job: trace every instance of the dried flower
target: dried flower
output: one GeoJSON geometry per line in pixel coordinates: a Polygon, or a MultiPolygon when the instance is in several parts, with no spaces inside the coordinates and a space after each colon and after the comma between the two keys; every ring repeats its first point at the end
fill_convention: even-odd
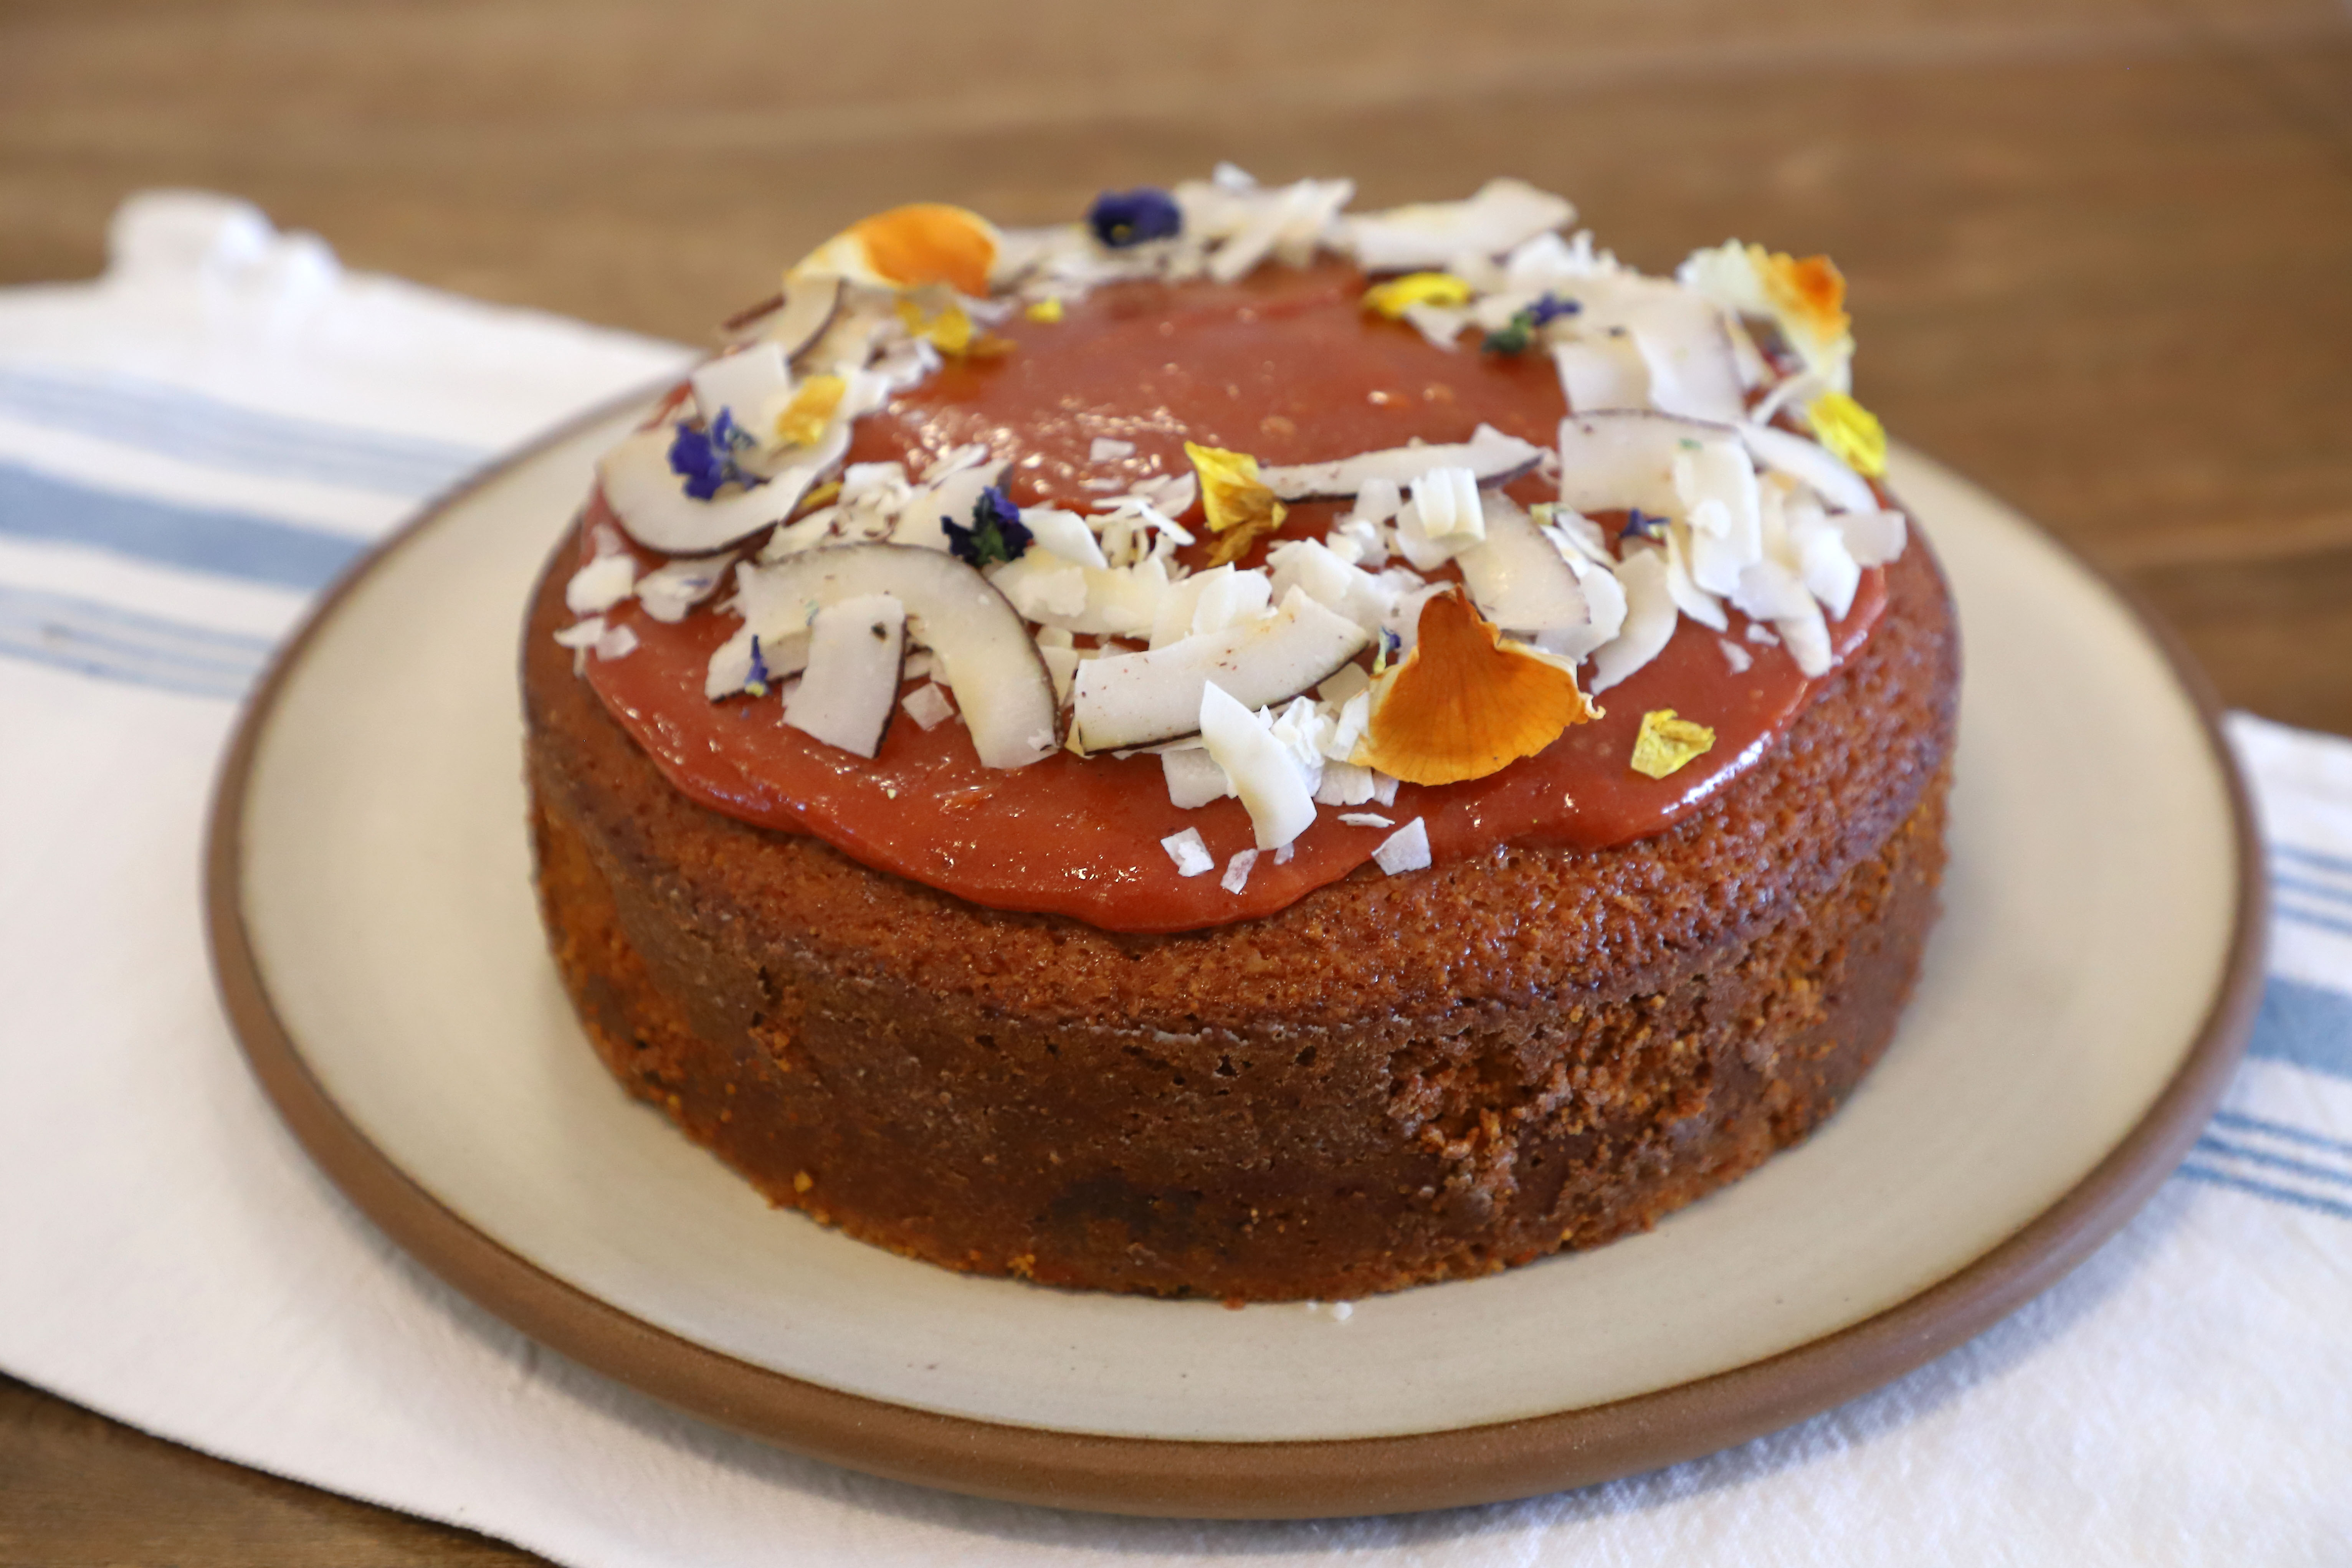
{"type": "Polygon", "coordinates": [[[1119,248],[1176,237],[1182,228],[1181,208],[1167,191],[1149,186],[1124,192],[1104,192],[1097,196],[1087,213],[1087,223],[1096,238],[1106,247],[1119,248]]]}
{"type": "Polygon", "coordinates": [[[1391,279],[1368,289],[1360,300],[1364,309],[1391,319],[1402,319],[1409,308],[1423,304],[1454,309],[1466,304],[1474,293],[1469,283],[1462,278],[1444,272],[1423,271],[1391,279]]]}
{"type": "Polygon", "coordinates": [[[1885,473],[1888,441],[1882,423],[1849,395],[1832,390],[1812,400],[1805,409],[1813,432],[1821,443],[1857,472],[1872,479],[1885,473]]]}
{"type": "Polygon", "coordinates": [[[757,444],[750,435],[734,423],[730,411],[723,408],[716,418],[706,425],[681,424],[677,427],[667,457],[672,470],[684,478],[686,493],[696,500],[710,500],[723,486],[731,483],[752,486],[764,481],[739,467],[738,455],[757,444]]]}
{"type": "Polygon", "coordinates": [[[846,392],[846,384],[840,375],[818,374],[805,379],[774,421],[773,431],[776,439],[784,446],[798,447],[814,446],[822,438],[846,392]]]}
{"type": "Polygon", "coordinates": [[[1263,482],[1255,456],[1187,442],[1184,448],[1195,467],[1208,527],[1218,538],[1212,552],[1211,565],[1225,564],[1242,558],[1258,539],[1279,529],[1287,510],[1263,482]]]}
{"type": "Polygon", "coordinates": [[[1019,510],[1001,487],[992,486],[983,489],[974,506],[971,526],[961,525],[951,518],[940,518],[950,552],[976,568],[1019,560],[1032,543],[1033,534],[1021,519],[1019,510]]]}
{"type": "Polygon", "coordinates": [[[1649,514],[1637,507],[1629,509],[1627,521],[1620,535],[1621,543],[1626,539],[1656,541],[1664,539],[1670,519],[1662,515],[1649,514]]]}
{"type": "Polygon", "coordinates": [[[1351,760],[1409,783],[1432,786],[1483,777],[1545,749],[1569,727],[1595,718],[1597,712],[1578,688],[1571,666],[1500,638],[1500,633],[1457,594],[1449,591],[1431,597],[1422,608],[1415,647],[1375,689],[1366,736],[1351,760]]]}
{"type": "Polygon", "coordinates": [[[1064,318],[1066,307],[1059,297],[1049,297],[1033,301],[1024,308],[1024,314],[1028,320],[1045,324],[1059,323],[1064,318]]]}
{"type": "Polygon", "coordinates": [[[1531,304],[1513,313],[1504,326],[1486,335],[1482,343],[1483,352],[1513,356],[1527,351],[1535,340],[1535,334],[1555,319],[1580,311],[1580,303],[1546,292],[1531,304]]]}
{"type": "Polygon", "coordinates": [[[1716,736],[1711,727],[1679,718],[1672,708],[1644,712],[1629,763],[1633,770],[1654,779],[1664,779],[1712,748],[1716,736]]]}

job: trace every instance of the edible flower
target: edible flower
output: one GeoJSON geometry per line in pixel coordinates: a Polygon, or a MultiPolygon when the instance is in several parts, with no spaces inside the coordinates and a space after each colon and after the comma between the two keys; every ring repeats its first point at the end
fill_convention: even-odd
{"type": "Polygon", "coordinates": [[[1458,276],[1438,271],[1421,271],[1389,279],[1368,289],[1360,300],[1364,309],[1391,319],[1402,319],[1410,307],[1424,304],[1454,309],[1468,303],[1473,292],[1470,283],[1458,276]]]}
{"type": "Polygon", "coordinates": [[[950,553],[976,568],[1019,560],[1033,542],[1033,534],[1021,519],[1019,510],[1000,486],[983,488],[974,505],[971,526],[964,526],[945,516],[940,519],[950,553]]]}
{"type": "Polygon", "coordinates": [[[927,314],[913,299],[900,299],[896,309],[899,318],[913,336],[927,341],[947,356],[961,356],[970,351],[975,340],[975,330],[970,315],[959,305],[950,302],[935,314],[927,314]]]}
{"type": "Polygon", "coordinates": [[[1832,390],[1808,403],[1806,412],[1813,432],[1822,444],[1857,472],[1869,479],[1885,474],[1887,443],[1883,423],[1849,395],[1832,390]]]}
{"type": "Polygon", "coordinates": [[[1025,307],[1024,313],[1029,321],[1045,324],[1057,324],[1064,319],[1065,308],[1060,297],[1049,297],[1033,301],[1025,307]]]}
{"type": "Polygon", "coordinates": [[[1432,786],[1483,777],[1545,749],[1570,726],[1597,717],[1597,711],[1579,689],[1570,665],[1508,642],[1459,595],[1449,592],[1431,597],[1421,611],[1416,645],[1402,662],[1376,684],[1366,736],[1351,760],[1409,783],[1432,786]]]}
{"type": "Polygon", "coordinates": [[[1825,254],[1799,259],[1784,253],[1767,253],[1761,246],[1749,246],[1750,258],[1776,316],[1797,326],[1806,335],[1823,343],[1842,339],[1850,329],[1850,317],[1843,308],[1845,286],[1842,273],[1825,254]]]}
{"type": "Polygon", "coordinates": [[[795,513],[804,515],[832,502],[839,497],[844,488],[841,479],[834,479],[813,487],[803,496],[795,513]]]}
{"type": "Polygon", "coordinates": [[[859,221],[811,252],[788,275],[835,275],[856,281],[901,290],[941,283],[970,298],[985,297],[1000,246],[996,227],[975,212],[945,204],[916,204],[894,208],[859,221]]]}
{"type": "Polygon", "coordinates": [[[734,423],[730,411],[722,408],[717,418],[703,426],[679,424],[667,455],[671,469],[684,478],[686,493],[698,500],[709,500],[728,483],[753,486],[764,481],[739,467],[738,456],[756,445],[754,438],[734,423]]]}
{"type": "Polygon", "coordinates": [[[1286,510],[1262,480],[1257,461],[1252,455],[1187,442],[1184,447],[1197,475],[1208,527],[1219,537],[1212,552],[1211,566],[1223,565],[1242,558],[1258,539],[1279,529],[1286,510]]]}
{"type": "Polygon", "coordinates": [[[1096,238],[1105,247],[1119,248],[1176,237],[1182,227],[1181,209],[1169,192],[1147,185],[1125,192],[1102,192],[1088,209],[1087,223],[1096,238]]]}
{"type": "Polygon", "coordinates": [[[1634,771],[1654,779],[1664,779],[1712,748],[1716,736],[1711,727],[1679,718],[1674,709],[1662,709],[1644,712],[1629,763],[1634,771]]]}
{"type": "Polygon", "coordinates": [[[1579,301],[1564,300],[1548,291],[1531,304],[1514,312],[1504,326],[1487,334],[1481,344],[1485,353],[1510,355],[1523,353],[1532,343],[1536,332],[1561,316],[1578,313],[1582,309],[1579,301]]]}
{"type": "Polygon", "coordinates": [[[1627,521],[1620,535],[1621,542],[1626,539],[1656,541],[1664,538],[1670,519],[1662,515],[1649,514],[1637,507],[1629,509],[1627,521]]]}
{"type": "Polygon", "coordinates": [[[754,697],[764,697],[768,691],[769,671],[765,664],[759,637],[756,633],[751,637],[749,668],[743,689],[754,697]]]}
{"type": "Polygon", "coordinates": [[[804,380],[774,420],[773,432],[777,440],[786,447],[802,447],[814,446],[824,437],[846,391],[846,384],[841,376],[819,374],[804,380]]]}

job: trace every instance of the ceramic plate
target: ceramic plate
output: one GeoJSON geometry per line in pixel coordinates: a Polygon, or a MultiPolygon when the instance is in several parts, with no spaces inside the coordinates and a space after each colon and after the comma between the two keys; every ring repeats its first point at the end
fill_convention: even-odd
{"type": "Polygon", "coordinates": [[[2124,1221],[2186,1149],[2243,1041],[2259,978],[2260,888],[2242,793],[2192,677],[2117,595],[2026,521],[1926,460],[1900,454],[1893,478],[1949,569],[1968,658],[1944,914],[1898,1039],[1843,1110],[1806,1144],[1638,1237],[1497,1275],[1321,1309],[1120,1299],[956,1275],[866,1247],[765,1202],[610,1079],[577,1028],[543,945],[530,884],[515,659],[531,579],[588,487],[593,456],[638,416],[631,408],[572,429],[433,509],[333,594],[262,689],[226,763],[209,854],[214,940],[226,999],[261,1079],[316,1159],[393,1237],[481,1303],[566,1353],[660,1397],[804,1452],[877,1472],[1003,1498],[1125,1511],[1261,1516],[1385,1511],[1499,1500],[1625,1474],[1746,1439],[1875,1386],[1980,1330],[2059,1277],[2124,1221]]]}

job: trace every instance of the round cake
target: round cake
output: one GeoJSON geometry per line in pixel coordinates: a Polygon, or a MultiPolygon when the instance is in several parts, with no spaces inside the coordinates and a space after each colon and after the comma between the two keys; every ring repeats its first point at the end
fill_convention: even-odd
{"type": "Polygon", "coordinates": [[[1080,224],[1008,232],[953,207],[896,208],[822,246],[614,453],[529,607],[522,667],[540,895],[560,972],[606,1066],[775,1201],[911,1258],[1052,1285],[1244,1300],[1338,1299],[1492,1270],[1640,1230],[1801,1139],[1839,1105],[1890,1040],[1935,915],[1958,670],[1952,610],[1933,558],[1876,482],[1885,441],[1848,390],[1851,347],[1834,268],[1731,243],[1650,279],[1595,250],[1560,199],[1502,180],[1465,200],[1351,216],[1344,181],[1264,188],[1226,169],[1213,182],[1105,195],[1080,224]]]}

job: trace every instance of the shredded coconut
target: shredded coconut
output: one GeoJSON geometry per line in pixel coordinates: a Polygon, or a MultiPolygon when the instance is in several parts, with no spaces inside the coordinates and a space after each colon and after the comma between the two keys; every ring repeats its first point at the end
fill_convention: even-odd
{"type": "Polygon", "coordinates": [[[1374,851],[1374,859],[1387,875],[1393,876],[1408,871],[1428,868],[1433,863],[1424,818],[1417,817],[1393,834],[1374,851]]]}
{"type": "Polygon", "coordinates": [[[1190,878],[1207,873],[1215,868],[1215,861],[1206,849],[1204,841],[1197,829],[1187,828],[1160,840],[1161,846],[1174,863],[1180,877],[1190,878]]]}

